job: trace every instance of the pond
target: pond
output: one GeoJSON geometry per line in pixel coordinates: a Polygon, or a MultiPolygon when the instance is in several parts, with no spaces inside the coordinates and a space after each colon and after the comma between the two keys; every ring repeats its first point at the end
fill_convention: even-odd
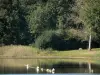
{"type": "Polygon", "coordinates": [[[0,59],[0,75],[13,75],[11,74],[16,75],[45,75],[43,74],[52,75],[50,74],[57,75],[70,75],[68,74],[73,75],[95,75],[100,74],[100,64],[94,64],[90,62],[83,62],[77,61],[79,62],[72,62],[67,60],[69,59],[0,59]]]}

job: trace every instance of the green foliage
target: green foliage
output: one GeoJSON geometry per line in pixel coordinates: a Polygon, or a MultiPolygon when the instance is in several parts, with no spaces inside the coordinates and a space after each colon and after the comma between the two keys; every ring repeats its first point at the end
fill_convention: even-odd
{"type": "Polygon", "coordinates": [[[27,23],[25,18],[25,14],[26,14],[24,9],[23,4],[22,5],[20,0],[9,0],[3,1],[5,0],[0,0],[1,1],[0,4],[0,9],[1,7],[0,14],[0,29],[1,27],[0,36],[0,44],[4,43],[5,44],[28,44],[30,40],[29,41],[30,35],[27,23]]]}
{"type": "Polygon", "coordinates": [[[99,36],[96,34],[99,32],[100,26],[99,27],[100,19],[100,1],[98,0],[77,0],[77,4],[79,8],[79,18],[84,25],[84,29],[87,34],[90,35],[90,32],[92,34],[92,38],[95,37],[99,36]]]}
{"type": "Polygon", "coordinates": [[[51,48],[54,49],[59,49],[57,50],[63,49],[63,45],[61,45],[65,42],[64,41],[55,31],[49,30],[51,31],[46,31],[38,37],[35,41],[36,48],[37,47],[41,49],[51,48]]]}
{"type": "Polygon", "coordinates": [[[58,0],[60,1],[56,0],[49,0],[46,2],[42,2],[42,1],[32,5],[33,7],[33,9],[31,9],[29,15],[27,16],[28,20],[28,21],[30,28],[31,33],[35,35],[35,37],[39,36],[41,33],[48,29],[50,30],[53,29],[64,29],[68,27],[68,22],[71,12],[71,7],[73,0],[72,1],[68,0],[58,0]]]}
{"type": "Polygon", "coordinates": [[[22,44],[26,45],[27,44],[32,44],[32,42],[36,42],[35,43],[36,47],[45,49],[48,48],[61,50],[64,49],[74,49],[80,47],[81,47],[81,41],[87,41],[89,35],[92,34],[92,38],[94,39],[94,36],[97,43],[97,40],[100,40],[100,25],[99,27],[100,21],[100,1],[98,0],[0,0],[0,44],[22,44]],[[75,3],[76,1],[76,5],[75,3]],[[35,41],[34,40],[35,38],[35,41]]]}
{"type": "Polygon", "coordinates": [[[55,35],[54,31],[46,31],[38,37],[35,41],[36,48],[37,47],[41,49],[44,48],[44,49],[50,47],[51,47],[52,37],[55,37],[55,35]]]}
{"type": "Polygon", "coordinates": [[[40,4],[40,5],[36,7],[36,9],[32,12],[30,14],[28,18],[29,18],[29,26],[30,24],[31,33],[35,34],[36,36],[40,34],[42,34],[40,33],[47,29],[54,29],[56,26],[55,22],[56,24],[56,18],[52,12],[52,10],[48,9],[48,6],[44,7],[42,7],[44,6],[40,4]]]}

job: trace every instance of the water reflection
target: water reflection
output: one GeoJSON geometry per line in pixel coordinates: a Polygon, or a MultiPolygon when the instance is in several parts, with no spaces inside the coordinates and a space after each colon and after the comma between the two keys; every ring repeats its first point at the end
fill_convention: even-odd
{"type": "Polygon", "coordinates": [[[3,74],[37,74],[35,73],[42,74],[50,74],[54,73],[52,74],[64,73],[62,74],[67,73],[92,73],[90,74],[95,73],[100,73],[100,65],[96,64],[93,64],[89,62],[88,63],[84,63],[80,62],[74,63],[65,61],[65,58],[64,61],[56,59],[48,59],[50,60],[44,59],[0,59],[0,73],[3,74]]]}
{"type": "MultiPolygon", "coordinates": [[[[90,64],[86,63],[72,63],[68,62],[70,63],[60,62],[62,63],[54,64],[54,66],[55,66],[57,71],[55,72],[60,73],[58,72],[63,73],[93,73],[93,68],[92,67],[93,63],[92,65],[89,63],[90,64]]],[[[100,65],[99,66],[100,68],[100,65]]]]}
{"type": "Polygon", "coordinates": [[[55,69],[54,68],[50,69],[42,68],[38,66],[37,67],[33,67],[28,64],[24,65],[26,66],[27,73],[29,72],[27,71],[31,68],[35,69],[36,71],[36,73],[43,72],[50,73],[54,74],[55,73],[55,69]]]}

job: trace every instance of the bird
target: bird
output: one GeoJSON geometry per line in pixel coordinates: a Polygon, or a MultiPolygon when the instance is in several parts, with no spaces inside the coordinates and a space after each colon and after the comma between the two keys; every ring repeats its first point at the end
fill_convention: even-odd
{"type": "Polygon", "coordinates": [[[42,73],[44,69],[42,67],[41,69],[42,73]]]}
{"type": "Polygon", "coordinates": [[[46,69],[46,72],[51,73],[53,71],[50,69],[46,69]]]}
{"type": "Polygon", "coordinates": [[[53,67],[52,71],[53,75],[55,73],[55,69],[53,67]]]}
{"type": "Polygon", "coordinates": [[[46,69],[47,74],[48,73],[50,73],[54,74],[55,73],[55,69],[53,68],[51,69],[46,69]]]}
{"type": "Polygon", "coordinates": [[[27,71],[29,68],[29,64],[28,64],[26,66],[25,64],[27,71]]]}
{"type": "Polygon", "coordinates": [[[36,67],[36,72],[39,73],[39,66],[36,67]]]}

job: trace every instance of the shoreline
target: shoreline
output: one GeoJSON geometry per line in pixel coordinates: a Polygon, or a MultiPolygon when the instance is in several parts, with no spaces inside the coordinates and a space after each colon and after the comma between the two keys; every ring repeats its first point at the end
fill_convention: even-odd
{"type": "Polygon", "coordinates": [[[95,48],[90,51],[86,50],[88,49],[80,50],[68,50],[64,51],[50,50],[49,49],[45,50],[40,50],[37,48],[29,46],[17,45],[12,45],[10,46],[4,46],[0,47],[0,59],[78,59],[93,60],[91,59],[95,60],[99,60],[100,58],[100,48],[95,49],[97,48],[95,48]]]}
{"type": "Polygon", "coordinates": [[[91,57],[93,58],[89,57],[69,57],[61,56],[63,57],[55,56],[44,56],[32,57],[18,57],[6,56],[1,56],[0,59],[92,59],[90,60],[95,59],[100,59],[100,57],[91,57]]]}

